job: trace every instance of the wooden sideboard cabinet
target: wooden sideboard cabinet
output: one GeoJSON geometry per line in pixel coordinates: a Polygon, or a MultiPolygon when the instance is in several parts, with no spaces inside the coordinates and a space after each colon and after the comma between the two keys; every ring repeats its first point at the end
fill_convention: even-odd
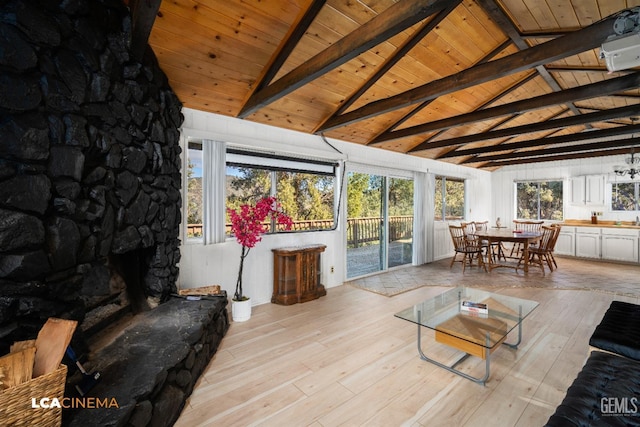
{"type": "Polygon", "coordinates": [[[276,304],[289,305],[309,301],[326,295],[326,291],[321,282],[321,253],[325,251],[326,245],[312,245],[272,249],[274,256],[274,288],[271,302],[276,304]]]}

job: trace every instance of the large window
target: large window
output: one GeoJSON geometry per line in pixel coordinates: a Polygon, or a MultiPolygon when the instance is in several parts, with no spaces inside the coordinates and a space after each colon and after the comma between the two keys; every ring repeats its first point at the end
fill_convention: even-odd
{"type": "Polygon", "coordinates": [[[521,219],[544,220],[563,220],[563,181],[528,181],[526,182],[516,182],[516,218],[521,219]]]}
{"type": "Polygon", "coordinates": [[[639,182],[627,182],[617,183],[618,182],[612,184],[611,201],[611,211],[639,211],[640,207],[638,201],[640,195],[639,182]]]}
{"type": "MultiPolygon", "coordinates": [[[[336,182],[336,163],[328,161],[296,158],[229,149],[214,141],[195,141],[188,144],[186,163],[186,191],[185,216],[187,221],[186,236],[191,241],[208,243],[224,241],[223,228],[226,236],[230,235],[231,229],[226,208],[235,209],[244,204],[254,203],[262,197],[276,196],[285,211],[294,220],[293,231],[329,230],[335,228],[336,182]]],[[[277,224],[271,224],[271,232],[278,232],[277,224]]]]}
{"type": "Polygon", "coordinates": [[[464,180],[439,176],[435,177],[435,206],[434,219],[437,221],[447,221],[464,219],[465,205],[465,184],[464,180]]]}
{"type": "MultiPolygon", "coordinates": [[[[235,150],[228,150],[227,155],[226,207],[234,209],[245,203],[253,203],[265,196],[274,195],[282,205],[283,209],[294,221],[293,230],[303,231],[332,229],[335,224],[335,165],[327,162],[303,160],[279,156],[263,155],[235,150]]],[[[228,225],[225,232],[231,233],[228,225]]],[[[270,231],[277,232],[277,228],[270,231]]]]}

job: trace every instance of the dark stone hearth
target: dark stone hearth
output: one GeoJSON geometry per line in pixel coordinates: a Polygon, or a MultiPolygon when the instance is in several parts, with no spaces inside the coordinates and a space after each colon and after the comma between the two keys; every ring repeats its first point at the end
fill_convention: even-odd
{"type": "MultiPolygon", "coordinates": [[[[228,329],[226,299],[195,302],[173,299],[178,275],[181,211],[181,154],[179,129],[182,123],[181,104],[171,89],[150,47],[140,62],[128,54],[133,22],[123,0],[2,0],[0,26],[0,255],[0,355],[6,354],[12,342],[34,338],[48,317],[68,318],[80,322],[71,344],[80,354],[91,354],[86,367],[103,372],[103,380],[89,396],[117,397],[121,409],[74,411],[63,414],[63,421],[75,425],[169,425],[177,418],[186,398],[228,329]],[[101,349],[96,343],[116,322],[131,318],[130,325],[113,344],[101,349]]],[[[74,373],[66,387],[68,396],[73,390],[74,373]]],[[[67,360],[71,373],[75,366],[67,360]]]]}
{"type": "Polygon", "coordinates": [[[0,247],[7,251],[12,251],[36,247],[43,244],[45,236],[44,227],[40,219],[32,215],[3,209],[0,209],[0,247]]]}
{"type": "MultiPolygon", "coordinates": [[[[182,122],[181,107],[150,49],[142,62],[134,61],[128,53],[132,18],[124,4],[114,0],[94,1],[9,0],[2,2],[3,13],[0,28],[0,135],[0,260],[0,278],[40,282],[46,290],[53,282],[58,288],[91,270],[83,265],[106,264],[107,256],[147,248],[159,254],[144,270],[147,276],[139,279],[145,297],[153,306],[165,300],[175,289],[179,256],[180,190],[180,151],[178,129],[182,122]]],[[[68,318],[72,310],[37,313],[35,299],[21,313],[29,313],[29,318],[15,319],[19,327],[0,330],[10,332],[0,336],[3,350],[14,340],[28,338],[30,333],[20,333],[20,324],[40,324],[51,314],[68,318]]],[[[66,301],[76,295],[78,308],[86,303],[76,290],[70,293],[29,295],[59,308],[58,299],[66,301]]],[[[19,294],[6,295],[0,287],[0,297],[7,297],[0,309],[0,318],[10,318],[2,307],[18,307],[19,294]]]]}
{"type": "MultiPolygon", "coordinates": [[[[96,409],[74,413],[70,411],[63,415],[64,424],[74,426],[101,425],[141,425],[168,426],[174,423],[184,405],[184,400],[192,391],[196,381],[208,363],[229,327],[226,298],[218,298],[211,300],[189,301],[175,297],[155,309],[136,316],[127,327],[108,345],[91,357],[84,367],[90,372],[99,371],[102,375],[101,381],[91,392],[91,396],[100,398],[113,397],[117,399],[119,409],[96,409]]],[[[78,374],[70,378],[70,383],[78,379],[78,374]]]]}

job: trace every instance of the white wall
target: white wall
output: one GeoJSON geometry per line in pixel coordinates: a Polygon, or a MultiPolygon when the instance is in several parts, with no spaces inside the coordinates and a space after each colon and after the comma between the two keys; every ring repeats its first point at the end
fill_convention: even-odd
{"type": "MultiPolygon", "coordinates": [[[[565,200],[564,207],[564,219],[574,219],[589,220],[592,211],[600,211],[604,213],[599,220],[626,221],[635,221],[636,213],[632,212],[611,212],[609,204],[594,206],[576,206],[569,203],[570,194],[569,177],[601,174],[606,176],[607,183],[619,180],[612,171],[614,165],[624,164],[625,154],[616,156],[601,157],[551,162],[545,162],[505,167],[492,173],[491,177],[493,200],[492,218],[500,217],[503,224],[510,225],[515,213],[514,187],[513,182],[517,180],[559,179],[564,181],[563,191],[565,200]]],[[[610,185],[605,185],[605,201],[611,200],[610,185]]]]}
{"type": "MultiPolygon", "coordinates": [[[[467,179],[467,215],[470,220],[490,219],[492,215],[491,184],[491,173],[475,169],[330,139],[329,141],[340,153],[323,141],[321,137],[277,128],[242,120],[185,108],[182,112],[185,116],[182,131],[183,145],[190,139],[209,139],[227,142],[236,145],[274,150],[281,154],[301,154],[324,158],[346,160],[348,169],[351,162],[376,168],[405,171],[419,171],[467,179]]],[[[346,259],[343,232],[345,218],[341,211],[339,230],[331,231],[267,235],[253,250],[245,261],[243,281],[245,293],[251,297],[254,305],[269,302],[273,291],[273,259],[271,248],[317,243],[326,244],[327,248],[322,257],[323,283],[327,288],[341,285],[346,278],[346,259]],[[329,272],[333,265],[334,273],[329,272]]],[[[179,287],[184,288],[218,284],[230,294],[234,291],[239,263],[240,245],[231,239],[221,244],[206,245],[189,243],[182,239],[179,287]]],[[[186,144],[182,150],[186,155],[186,144]]]]}

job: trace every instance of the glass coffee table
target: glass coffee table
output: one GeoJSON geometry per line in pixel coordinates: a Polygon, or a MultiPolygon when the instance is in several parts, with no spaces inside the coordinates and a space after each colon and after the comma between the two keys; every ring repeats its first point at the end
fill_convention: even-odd
{"type": "Polygon", "coordinates": [[[537,302],[503,295],[472,288],[458,287],[415,305],[395,314],[399,318],[417,324],[417,345],[420,358],[465,378],[484,385],[490,376],[490,357],[494,350],[502,344],[516,349],[522,338],[522,321],[538,306],[537,302]],[[462,351],[463,355],[451,365],[444,364],[426,356],[422,350],[421,331],[422,326],[434,330],[436,341],[462,351]],[[470,356],[478,357],[485,360],[485,374],[481,377],[474,377],[457,369],[456,366],[470,356]],[[517,342],[511,344],[504,341],[508,334],[517,327],[518,331],[517,342]],[[486,304],[486,311],[482,305],[486,304]]]}

